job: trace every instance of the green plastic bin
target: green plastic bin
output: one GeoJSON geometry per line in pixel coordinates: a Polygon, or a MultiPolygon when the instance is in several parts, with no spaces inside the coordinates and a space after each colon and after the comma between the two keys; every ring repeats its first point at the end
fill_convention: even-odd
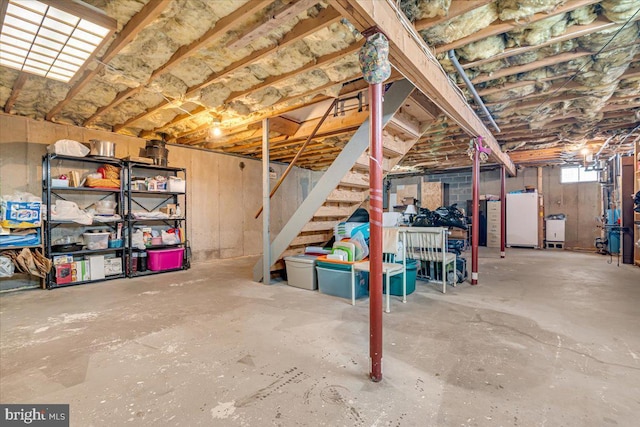
{"type": "MultiPolygon", "coordinates": [[[[406,268],[406,296],[414,292],[416,287],[417,270],[418,262],[417,260],[407,259],[406,268]]],[[[403,278],[401,274],[390,277],[390,294],[396,296],[403,296],[403,278]]],[[[385,284],[387,279],[383,277],[383,292],[386,293],[385,284]]]]}
{"type": "MultiPolygon", "coordinates": [[[[406,296],[414,292],[416,285],[418,260],[407,259],[406,270],[406,296]]],[[[390,277],[390,294],[396,296],[403,296],[403,278],[401,274],[390,277]]],[[[386,275],[383,274],[383,294],[386,294],[386,275]]],[[[367,284],[369,281],[369,273],[365,272],[367,284]]]]}

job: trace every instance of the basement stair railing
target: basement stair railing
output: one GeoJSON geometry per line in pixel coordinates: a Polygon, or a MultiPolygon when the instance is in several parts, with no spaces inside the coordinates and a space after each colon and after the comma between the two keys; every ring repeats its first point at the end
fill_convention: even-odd
{"type": "MultiPolygon", "coordinates": [[[[269,197],[270,200],[277,191],[286,177],[295,165],[298,159],[312,139],[314,138],[317,132],[328,116],[331,111],[339,101],[339,98],[334,98],[334,99],[329,107],[322,117],[297,153],[284,172],[281,177],[271,190],[269,197]]],[[[263,211],[264,206],[263,204],[253,218],[257,219],[263,211]]]]}

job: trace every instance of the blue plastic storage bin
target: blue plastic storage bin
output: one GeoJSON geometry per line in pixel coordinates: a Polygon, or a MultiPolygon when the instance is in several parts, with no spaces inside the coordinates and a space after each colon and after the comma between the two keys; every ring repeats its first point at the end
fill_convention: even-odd
{"type": "MultiPolygon", "coordinates": [[[[407,259],[406,268],[406,296],[414,292],[416,287],[417,268],[418,264],[417,260],[407,259]]],[[[399,275],[395,275],[390,278],[390,294],[396,296],[403,296],[403,278],[401,274],[399,275]]],[[[385,285],[386,281],[386,277],[383,277],[383,292],[386,293],[385,285]]]]}
{"type": "MultiPolygon", "coordinates": [[[[343,298],[351,299],[351,264],[336,263],[321,261],[316,261],[316,266],[318,285],[318,292],[343,298]]],[[[360,272],[355,272],[355,298],[358,299],[368,296],[368,276],[360,272]]]]}
{"type": "MultiPolygon", "coordinates": [[[[417,272],[418,260],[407,259],[406,270],[406,296],[414,292],[416,287],[417,272]]],[[[396,296],[403,296],[403,278],[401,274],[390,277],[390,294],[396,296]]],[[[386,294],[386,275],[383,274],[383,294],[386,294]]],[[[363,272],[366,276],[366,281],[369,282],[369,272],[363,272]]]]}

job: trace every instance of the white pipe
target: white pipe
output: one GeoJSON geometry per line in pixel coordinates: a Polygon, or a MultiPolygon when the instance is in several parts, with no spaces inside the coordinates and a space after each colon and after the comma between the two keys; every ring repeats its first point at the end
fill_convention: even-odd
{"type": "Polygon", "coordinates": [[[469,79],[464,70],[459,63],[455,55],[455,51],[452,49],[448,51],[448,56],[451,61],[462,78],[464,80],[465,84],[471,93],[477,105],[480,107],[487,118],[498,133],[500,132],[500,129],[494,120],[491,114],[477,92],[471,81],[469,79]]]}

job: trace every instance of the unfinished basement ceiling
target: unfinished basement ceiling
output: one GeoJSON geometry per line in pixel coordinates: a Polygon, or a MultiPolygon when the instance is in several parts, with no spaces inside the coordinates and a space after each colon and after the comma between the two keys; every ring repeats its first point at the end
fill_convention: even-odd
{"type": "MultiPolygon", "coordinates": [[[[89,4],[117,21],[116,33],[87,66],[87,71],[66,84],[0,66],[0,102],[6,113],[105,130],[152,139],[163,137],[171,142],[260,158],[261,118],[275,117],[271,131],[273,160],[290,161],[310,133],[322,108],[308,108],[313,118],[294,110],[339,96],[352,97],[365,88],[356,56],[363,38],[329,1],[303,0],[87,0],[89,4]],[[222,135],[216,137],[211,130],[218,121],[222,135]]],[[[445,54],[452,48],[502,130],[494,135],[515,162],[527,164],[576,160],[578,150],[587,145],[596,152],[608,138],[607,153],[628,148],[617,143],[640,121],[639,0],[573,1],[539,0],[458,1],[454,0],[402,0],[399,4],[452,79],[465,88],[445,54]]],[[[421,123],[427,132],[401,163],[404,168],[435,169],[470,165],[466,153],[468,138],[453,121],[443,115],[421,123]]],[[[301,158],[300,166],[316,169],[326,168],[368,114],[350,103],[344,110],[335,111],[301,158]]],[[[396,71],[391,80],[402,78],[396,71]]],[[[472,97],[463,89],[472,106],[472,97]]]]}

